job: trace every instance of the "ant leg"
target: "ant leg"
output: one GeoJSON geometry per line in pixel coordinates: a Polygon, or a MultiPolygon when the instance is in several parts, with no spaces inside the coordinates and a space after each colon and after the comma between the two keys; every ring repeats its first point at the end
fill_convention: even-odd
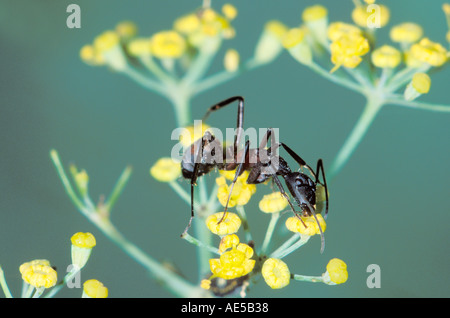
{"type": "Polygon", "coordinates": [[[238,153],[237,152],[238,146],[240,142],[242,130],[243,130],[244,110],[244,98],[240,96],[235,96],[230,98],[229,98],[220,102],[217,104],[210,107],[207,111],[202,120],[204,121],[209,117],[210,113],[230,104],[237,100],[238,102],[237,126],[237,134],[235,135],[234,146],[234,154],[238,153]]]}
{"type": "Polygon", "coordinates": [[[238,178],[241,174],[243,167],[246,161],[246,157],[249,151],[250,143],[248,139],[245,145],[245,148],[243,156],[242,161],[237,168],[236,171],[234,178],[231,184],[231,186],[228,197],[223,214],[222,218],[221,219],[218,223],[219,224],[224,220],[227,213],[228,205],[231,198],[232,192],[235,184],[238,178]]]}
{"type": "Polygon", "coordinates": [[[203,150],[205,142],[204,137],[202,137],[202,141],[198,147],[197,146],[197,150],[194,145],[195,152],[194,157],[194,167],[192,175],[190,180],[191,192],[191,215],[187,226],[181,235],[182,237],[186,235],[188,230],[191,226],[192,221],[194,217],[194,186],[196,183],[197,177],[198,179],[199,166],[201,159],[201,155],[203,152],[203,150]]]}
{"type": "Polygon", "coordinates": [[[286,145],[284,143],[280,143],[283,147],[289,154],[300,166],[301,167],[306,167],[315,178],[316,176],[314,172],[310,166],[306,164],[306,162],[290,148],[286,145]]]}
{"type": "Polygon", "coordinates": [[[305,227],[306,229],[307,227],[306,225],[297,212],[289,197],[286,193],[276,174],[275,173],[272,177],[272,178],[275,182],[275,183],[278,187],[282,195],[288,202],[294,214],[302,223],[305,227]]]}
{"type": "Polygon", "coordinates": [[[317,163],[316,174],[316,184],[319,183],[323,185],[324,187],[325,194],[326,204],[324,216],[325,220],[327,217],[329,206],[328,190],[327,185],[322,159],[319,159],[317,163]],[[319,172],[321,172],[323,183],[320,182],[318,178],[319,174],[319,172]]]}
{"type": "Polygon", "coordinates": [[[197,163],[194,164],[194,169],[192,177],[190,181],[191,189],[191,215],[188,224],[185,229],[181,235],[181,237],[185,236],[187,233],[187,232],[191,226],[192,221],[194,217],[194,190],[198,173],[198,168],[199,164],[197,163]]]}

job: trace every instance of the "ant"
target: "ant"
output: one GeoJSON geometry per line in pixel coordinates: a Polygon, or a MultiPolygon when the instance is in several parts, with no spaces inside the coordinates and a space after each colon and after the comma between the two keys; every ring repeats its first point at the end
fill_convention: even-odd
{"type": "Polygon", "coordinates": [[[187,233],[194,216],[194,186],[198,177],[205,175],[216,168],[224,171],[236,170],[235,176],[231,184],[230,192],[220,224],[225,217],[232,191],[238,177],[245,171],[250,171],[246,183],[251,184],[260,184],[271,178],[279,189],[283,197],[286,198],[293,212],[302,222],[306,226],[300,216],[313,216],[318,224],[321,236],[321,253],[324,249],[324,236],[315,211],[317,184],[324,186],[326,203],[324,217],[326,218],[328,211],[328,191],[322,158],[318,160],[315,173],[305,161],[290,148],[283,143],[274,143],[271,138],[271,147],[266,148],[269,139],[274,133],[273,128],[268,129],[258,148],[250,148],[250,140],[246,141],[244,148],[238,150],[243,129],[244,109],[244,99],[240,96],[235,96],[224,100],[210,107],[203,118],[203,122],[213,112],[238,101],[237,128],[233,145],[226,148],[208,131],[191,145],[184,154],[181,163],[181,168],[183,177],[190,180],[191,188],[191,215],[188,225],[183,233],[187,233]],[[300,168],[307,168],[314,179],[299,171],[292,171],[285,160],[274,153],[280,146],[299,164],[300,168]],[[290,193],[302,211],[298,213],[279,180],[278,176],[283,178],[290,193]],[[321,174],[323,182],[318,179],[321,174]]]}

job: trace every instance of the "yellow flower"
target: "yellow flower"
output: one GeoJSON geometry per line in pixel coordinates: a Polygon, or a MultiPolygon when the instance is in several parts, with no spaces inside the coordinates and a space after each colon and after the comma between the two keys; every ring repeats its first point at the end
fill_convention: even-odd
{"type": "Polygon", "coordinates": [[[177,58],[181,56],[185,52],[186,46],[186,41],[178,32],[174,31],[162,31],[153,35],[151,39],[151,43],[152,51],[153,55],[159,58],[177,58]]]}
{"type": "Polygon", "coordinates": [[[427,63],[432,66],[438,67],[443,65],[447,60],[447,52],[445,48],[441,44],[431,41],[427,38],[423,38],[420,42],[415,44],[411,46],[410,54],[411,54],[413,58],[423,63],[427,63]]]}
{"type": "Polygon", "coordinates": [[[90,233],[86,233],[78,232],[71,237],[72,246],[71,247],[72,264],[76,266],[76,267],[80,269],[84,267],[88,260],[92,251],[92,248],[96,245],[96,241],[94,236],[90,233]]]}
{"type": "Polygon", "coordinates": [[[423,31],[422,27],[416,23],[406,22],[408,23],[403,23],[395,26],[391,29],[390,33],[390,37],[393,42],[406,43],[413,43],[417,41],[422,37],[423,31]]]}
{"type": "Polygon", "coordinates": [[[234,49],[230,49],[225,53],[224,64],[225,70],[227,70],[229,72],[233,72],[237,71],[239,67],[240,57],[238,52],[234,49]]]}
{"type": "Polygon", "coordinates": [[[19,269],[23,280],[30,285],[36,288],[50,288],[56,285],[57,279],[57,274],[55,270],[50,266],[50,262],[48,260],[38,259],[33,261],[22,264],[19,269]]]}
{"type": "Polygon", "coordinates": [[[88,64],[93,66],[97,66],[105,64],[105,61],[101,54],[98,53],[95,49],[93,45],[88,44],[83,46],[80,51],[80,57],[82,61],[88,64]]]}
{"type": "Polygon", "coordinates": [[[96,54],[100,55],[102,60],[116,71],[123,71],[127,66],[127,62],[121,47],[120,38],[117,32],[108,30],[104,32],[95,38],[93,44],[94,49],[96,54]]]}
{"type": "Polygon", "coordinates": [[[160,159],[150,168],[150,174],[157,180],[163,182],[170,182],[176,180],[180,176],[181,172],[181,167],[180,163],[175,162],[172,158],[165,157],[160,159]]]}
{"type": "Polygon", "coordinates": [[[211,280],[207,279],[203,279],[201,282],[200,287],[204,289],[209,290],[211,285],[211,280]]]}
{"type": "Polygon", "coordinates": [[[86,196],[88,189],[89,177],[87,173],[84,169],[80,171],[78,171],[75,165],[71,163],[70,168],[70,170],[74,179],[76,185],[82,196],[86,196]]]}
{"type": "Polygon", "coordinates": [[[327,272],[323,275],[325,279],[325,283],[332,284],[341,284],[346,282],[348,278],[348,274],[347,267],[346,263],[339,259],[335,258],[334,258],[329,261],[326,268],[327,272]]]}
{"type": "Polygon", "coordinates": [[[383,46],[379,48],[372,52],[371,58],[374,65],[381,68],[393,68],[397,67],[400,63],[402,58],[401,52],[395,48],[391,46],[387,45],[383,45],[383,46]]]}
{"type": "Polygon", "coordinates": [[[274,213],[279,212],[283,210],[287,207],[288,203],[287,199],[286,198],[282,196],[281,192],[278,191],[267,195],[264,195],[263,199],[259,202],[259,208],[262,212],[269,213],[274,213]]]}
{"type": "Polygon", "coordinates": [[[192,126],[185,127],[180,137],[180,143],[184,146],[182,147],[187,147],[191,145],[197,140],[203,137],[203,136],[210,126],[201,122],[201,126],[196,120],[196,124],[192,126]]]}
{"type": "MultiPolygon", "coordinates": [[[[256,191],[256,184],[247,184],[246,179],[247,181],[248,175],[248,171],[244,171],[241,176],[240,175],[234,185],[233,190],[227,207],[233,207],[237,205],[246,205],[249,201],[251,197],[256,191]]],[[[225,207],[228,199],[231,188],[231,183],[229,186],[226,182],[226,178],[222,176],[223,177],[216,178],[216,182],[219,186],[217,196],[220,203],[225,207]]]]}
{"type": "Polygon", "coordinates": [[[405,90],[404,95],[405,100],[409,100],[410,101],[415,99],[421,95],[429,92],[431,84],[431,80],[429,76],[425,73],[415,73],[411,81],[407,86],[405,90]]]}
{"type": "Polygon", "coordinates": [[[94,236],[90,233],[86,233],[78,232],[71,237],[71,241],[73,245],[82,248],[93,248],[96,244],[96,240],[94,236]]]}
{"type": "Polygon", "coordinates": [[[356,67],[360,64],[362,60],[361,56],[366,54],[369,50],[369,45],[368,40],[364,37],[360,35],[343,35],[337,40],[330,44],[331,54],[331,60],[335,67],[330,71],[333,72],[341,66],[352,68],[356,67]]]}
{"type": "Polygon", "coordinates": [[[342,22],[334,22],[329,25],[327,34],[329,39],[332,41],[335,41],[345,35],[350,36],[355,36],[362,35],[362,33],[361,29],[354,25],[342,22]]]}
{"type": "Polygon", "coordinates": [[[220,254],[224,253],[227,249],[233,248],[233,246],[238,246],[240,241],[239,242],[239,237],[235,234],[229,234],[231,235],[227,235],[222,238],[219,245],[219,252],[220,254]]]}
{"type": "Polygon", "coordinates": [[[326,8],[324,6],[320,5],[312,5],[314,6],[307,7],[302,13],[302,18],[304,22],[307,22],[316,21],[327,17],[328,12],[326,8]]]}
{"type": "Polygon", "coordinates": [[[200,21],[199,17],[195,14],[188,14],[177,19],[174,23],[174,29],[179,32],[185,34],[190,34],[198,30],[199,30],[201,24],[200,21]]]}
{"type": "Polygon", "coordinates": [[[110,50],[115,47],[119,45],[120,41],[119,35],[114,31],[109,30],[104,32],[98,36],[94,39],[94,48],[100,52],[104,52],[110,50]]]}
{"type": "Polygon", "coordinates": [[[278,259],[270,258],[263,263],[261,272],[264,279],[267,284],[273,289],[278,289],[282,288],[286,286],[290,283],[291,275],[288,266],[282,261],[278,259]]]}
{"type": "Polygon", "coordinates": [[[300,28],[292,28],[285,33],[282,39],[282,43],[285,48],[291,48],[303,41],[305,34],[304,30],[300,28]]]}
{"type": "Polygon", "coordinates": [[[431,80],[429,76],[425,73],[417,73],[413,76],[411,83],[415,90],[421,94],[425,94],[428,93],[431,85],[431,80]]]}
{"type": "Polygon", "coordinates": [[[282,44],[295,59],[301,63],[307,65],[312,62],[312,53],[308,43],[304,40],[306,32],[304,28],[293,28],[288,30],[284,36],[282,40],[282,44]]]}
{"type": "Polygon", "coordinates": [[[359,26],[365,28],[369,28],[374,26],[378,27],[382,27],[386,25],[389,21],[390,15],[390,11],[386,6],[382,5],[376,5],[376,7],[368,7],[368,5],[358,5],[352,12],[352,18],[355,23],[359,26]]]}
{"type": "Polygon", "coordinates": [[[265,24],[264,29],[260,37],[255,49],[254,58],[261,63],[268,63],[274,60],[280,53],[282,49],[281,41],[288,29],[284,24],[276,20],[271,20],[265,24]]]}
{"type": "MultiPolygon", "coordinates": [[[[320,234],[320,230],[318,224],[313,216],[309,217],[301,217],[306,226],[306,229],[301,220],[294,216],[295,217],[289,217],[286,221],[286,226],[289,231],[296,232],[305,235],[312,236],[316,234],[320,234]]],[[[321,214],[315,214],[320,224],[323,233],[326,229],[326,224],[321,214]]]]}
{"type": "Polygon", "coordinates": [[[235,19],[238,13],[237,9],[232,5],[230,4],[224,4],[222,7],[222,12],[224,15],[228,20],[232,20],[235,19]]]}
{"type": "Polygon", "coordinates": [[[323,45],[327,45],[327,38],[328,16],[328,11],[324,6],[320,5],[314,5],[306,8],[302,13],[302,18],[307,28],[314,36],[317,41],[323,45]]]}
{"type": "MultiPolygon", "coordinates": [[[[202,13],[200,17],[201,24],[200,29],[202,34],[210,37],[221,36],[225,38],[230,38],[234,36],[234,30],[231,26],[229,22],[230,19],[225,16],[221,15],[212,9],[207,7],[202,13]]],[[[230,7],[228,7],[227,13],[231,13],[230,7]]]]}
{"type": "Polygon", "coordinates": [[[146,38],[137,38],[132,40],[127,44],[127,48],[128,52],[131,56],[136,56],[147,55],[151,54],[151,47],[152,47],[151,43],[152,43],[150,39],[146,38]]]}
{"type": "Polygon", "coordinates": [[[90,279],[92,280],[87,280],[83,285],[83,293],[82,298],[107,298],[108,296],[108,288],[107,288],[99,281],[95,279],[90,279]]]}
{"type": "Polygon", "coordinates": [[[223,212],[219,212],[209,216],[205,221],[206,225],[211,232],[220,236],[225,235],[236,233],[239,229],[241,224],[241,221],[237,214],[229,212],[227,212],[225,217],[222,222],[219,223],[223,216],[223,212]]]}
{"type": "MultiPolygon", "coordinates": [[[[225,279],[232,279],[240,277],[246,275],[252,271],[255,264],[255,260],[250,259],[253,255],[253,249],[246,244],[239,243],[239,240],[236,241],[234,237],[228,241],[234,242],[230,250],[222,252],[222,253],[219,259],[210,259],[210,268],[213,275],[209,278],[219,277],[225,279]]],[[[225,250],[223,247],[219,250],[225,250]]]]}
{"type": "Polygon", "coordinates": [[[127,40],[137,35],[138,29],[135,23],[131,21],[123,21],[116,25],[116,26],[115,30],[119,36],[121,38],[127,40]]]}

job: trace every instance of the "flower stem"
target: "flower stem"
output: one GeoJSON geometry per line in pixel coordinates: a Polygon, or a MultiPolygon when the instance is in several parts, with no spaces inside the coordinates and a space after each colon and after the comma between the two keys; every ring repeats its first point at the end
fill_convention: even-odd
{"type": "Polygon", "coordinates": [[[117,182],[110,196],[106,202],[105,205],[106,210],[109,212],[114,205],[116,201],[120,195],[130,176],[133,169],[129,166],[125,168],[125,169],[122,173],[117,182]]]}
{"type": "Polygon", "coordinates": [[[306,235],[295,235],[292,237],[279,248],[274,252],[271,255],[272,258],[276,258],[281,259],[299,248],[308,242],[311,236],[306,235]],[[295,243],[291,245],[293,239],[297,239],[300,236],[300,239],[295,243]]]}
{"type": "Polygon", "coordinates": [[[359,119],[349,136],[346,140],[344,144],[339,151],[332,164],[329,170],[328,174],[327,179],[331,180],[341,171],[344,166],[348,161],[363,138],[384,103],[383,99],[374,94],[367,97],[367,103],[359,119]]]}
{"type": "Polygon", "coordinates": [[[293,277],[293,279],[299,281],[316,282],[324,282],[323,277],[321,276],[309,276],[297,274],[294,274],[293,277]]]}
{"type": "Polygon", "coordinates": [[[6,282],[6,281],[3,270],[2,269],[0,265],[0,284],[4,293],[6,298],[13,298],[8,286],[6,282]]]}
{"type": "Polygon", "coordinates": [[[262,245],[261,252],[262,255],[265,254],[270,243],[273,233],[273,232],[278,221],[280,216],[280,215],[279,211],[278,213],[272,213],[271,215],[271,219],[267,229],[265,237],[262,245]]]}

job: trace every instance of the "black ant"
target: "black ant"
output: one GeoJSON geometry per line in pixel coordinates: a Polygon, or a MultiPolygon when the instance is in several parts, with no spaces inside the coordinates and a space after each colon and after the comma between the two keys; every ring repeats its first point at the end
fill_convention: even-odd
{"type": "Polygon", "coordinates": [[[293,212],[302,222],[306,226],[299,216],[313,216],[317,222],[321,235],[321,253],[324,248],[324,239],[322,230],[315,211],[317,184],[324,186],[326,203],[324,217],[326,218],[328,211],[328,192],[322,159],[318,159],[315,173],[307,163],[291,149],[283,143],[275,143],[271,140],[271,147],[266,148],[268,140],[273,134],[273,129],[268,129],[258,148],[250,148],[250,140],[246,141],[244,148],[238,150],[243,128],[244,108],[244,98],[236,95],[210,107],[203,118],[204,121],[211,113],[238,100],[237,130],[233,145],[224,149],[221,143],[208,131],[200,138],[194,142],[184,154],[181,162],[182,174],[185,179],[190,179],[191,187],[191,218],[183,234],[187,232],[194,216],[194,186],[198,177],[205,175],[215,168],[228,171],[237,169],[232,182],[229,197],[220,223],[225,217],[232,191],[237,179],[245,170],[249,171],[249,175],[246,181],[249,184],[260,184],[271,178],[277,186],[282,194],[287,200],[293,212]],[[286,161],[274,153],[281,145],[298,164],[301,168],[305,167],[313,177],[314,181],[307,175],[301,172],[291,170],[286,161]],[[283,178],[290,193],[300,208],[302,213],[297,212],[289,197],[286,193],[278,177],[279,175],[283,178]],[[323,183],[319,179],[319,175],[322,175],[323,183]]]}

